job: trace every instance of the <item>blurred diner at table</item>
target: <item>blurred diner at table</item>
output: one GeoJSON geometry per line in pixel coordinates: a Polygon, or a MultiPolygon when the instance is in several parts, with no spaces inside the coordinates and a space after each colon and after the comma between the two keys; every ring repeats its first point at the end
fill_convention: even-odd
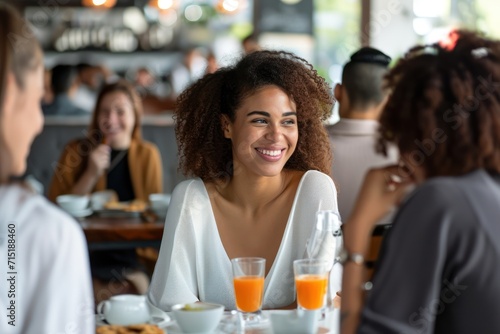
{"type": "MultiPolygon", "coordinates": [[[[118,196],[118,201],[128,201],[137,200],[146,203],[150,194],[162,192],[162,168],[160,155],[156,146],[152,143],[143,140],[140,131],[142,108],[139,96],[131,85],[124,81],[106,85],[100,92],[88,132],[87,138],[74,140],[66,146],[55,171],[48,195],[53,202],[61,194],[77,194],[84,195],[107,189],[114,190],[118,196]]],[[[145,293],[149,281],[134,249],[110,251],[94,251],[90,254],[96,302],[107,296],[100,296],[101,286],[118,279],[121,289],[116,289],[116,294],[128,292],[145,293]]]]}
{"type": "Polygon", "coordinates": [[[86,63],[80,63],[76,65],[78,76],[78,88],[73,98],[75,104],[90,113],[94,110],[97,100],[100,91],[105,84],[110,84],[115,82],[120,78],[108,68],[103,65],[95,64],[97,65],[86,63]]]}
{"type": "Polygon", "coordinates": [[[73,98],[78,88],[77,71],[75,67],[70,65],[56,65],[51,71],[51,90],[54,95],[51,103],[42,106],[42,108],[44,115],[64,115],[68,116],[73,115],[88,115],[87,111],[81,108],[74,103],[73,98]]]}
{"type": "Polygon", "coordinates": [[[43,94],[43,82],[44,70],[42,50],[27,24],[16,11],[4,2],[0,2],[0,253],[2,257],[2,282],[0,286],[0,300],[2,319],[0,323],[0,333],[6,334],[43,333],[66,333],[68,329],[84,334],[95,333],[94,302],[92,296],[89,262],[86,243],[81,229],[72,218],[41,196],[34,193],[19,180],[26,170],[26,160],[33,138],[42,131],[43,117],[40,105],[43,94]],[[22,43],[13,43],[15,37],[22,38],[22,43]]]}
{"type": "MultiPolygon", "coordinates": [[[[149,303],[163,310],[169,310],[173,304],[201,301],[223,304],[227,309],[236,309],[230,258],[239,257],[260,257],[266,259],[266,274],[263,307],[268,309],[296,307],[292,263],[305,255],[307,239],[311,234],[318,209],[338,212],[336,188],[330,176],[331,156],[327,134],[322,122],[329,117],[334,102],[329,86],[305,60],[283,51],[262,51],[249,54],[233,65],[221,68],[214,73],[205,75],[180,95],[176,112],[176,132],[182,168],[185,174],[196,178],[181,182],[174,190],[167,215],[162,243],[148,295],[149,303]]],[[[338,275],[333,277],[333,285],[340,283],[338,275]]]]}
{"type": "Polygon", "coordinates": [[[500,77],[500,42],[469,31],[453,31],[443,42],[411,48],[387,75],[387,87],[391,92],[380,119],[381,151],[390,143],[395,143],[399,148],[403,162],[398,165],[372,170],[366,176],[353,212],[345,226],[344,273],[342,295],[342,333],[500,333],[500,321],[496,312],[500,305],[500,250],[497,238],[500,234],[500,95],[498,88],[500,77]],[[363,281],[364,269],[363,263],[374,224],[395,205],[399,207],[391,229],[385,239],[373,281],[373,287],[364,301],[363,281]],[[417,187],[408,194],[411,184],[417,187]]]}

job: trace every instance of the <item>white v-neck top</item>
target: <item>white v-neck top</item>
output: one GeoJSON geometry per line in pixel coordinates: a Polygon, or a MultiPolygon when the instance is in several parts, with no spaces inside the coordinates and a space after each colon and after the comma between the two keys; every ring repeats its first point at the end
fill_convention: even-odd
{"type": "MultiPolygon", "coordinates": [[[[222,304],[228,309],[236,309],[233,286],[231,263],[221,241],[208,193],[201,178],[184,181],[177,185],[173,193],[166,220],[159,257],[157,262],[148,294],[149,303],[168,312],[173,304],[193,302],[198,300],[222,304]]],[[[287,306],[295,300],[294,278],[292,264],[294,260],[304,258],[306,243],[314,227],[316,212],[320,210],[333,210],[338,213],[336,188],[331,178],[327,175],[317,171],[308,171],[301,178],[278,252],[265,281],[263,308],[277,308],[287,306]]],[[[341,272],[337,272],[332,279],[332,285],[340,287],[341,272]]],[[[329,249],[334,249],[333,243],[329,249]]]]}

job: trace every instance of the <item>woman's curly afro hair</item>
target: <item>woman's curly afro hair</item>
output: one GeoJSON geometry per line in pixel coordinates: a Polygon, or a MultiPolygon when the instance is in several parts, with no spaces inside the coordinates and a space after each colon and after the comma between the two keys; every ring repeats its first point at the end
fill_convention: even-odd
{"type": "Polygon", "coordinates": [[[461,175],[482,167],[491,172],[500,173],[500,42],[485,38],[479,34],[467,31],[452,31],[448,41],[411,49],[387,75],[387,85],[391,93],[380,119],[381,125],[380,131],[381,139],[379,148],[383,153],[387,142],[397,143],[407,168],[422,167],[427,177],[450,175],[455,176],[461,175]]]}
{"type": "Polygon", "coordinates": [[[285,166],[286,169],[304,171],[313,169],[329,174],[331,169],[331,152],[327,133],[322,123],[330,116],[334,100],[329,86],[307,61],[290,53],[279,51],[258,51],[245,56],[233,66],[224,67],[212,74],[207,74],[188,88],[179,96],[175,115],[176,123],[176,134],[180,155],[180,166],[185,175],[197,176],[206,181],[213,181],[232,176],[232,142],[223,135],[221,119],[224,114],[234,123],[237,110],[244,99],[263,87],[273,85],[283,90],[296,105],[299,137],[296,149],[285,166]]]}

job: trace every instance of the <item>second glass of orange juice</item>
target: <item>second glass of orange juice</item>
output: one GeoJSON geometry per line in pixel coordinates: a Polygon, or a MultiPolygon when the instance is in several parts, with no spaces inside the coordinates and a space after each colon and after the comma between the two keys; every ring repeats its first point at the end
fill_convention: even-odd
{"type": "Polygon", "coordinates": [[[297,301],[298,307],[308,310],[315,310],[323,308],[325,302],[328,284],[328,269],[329,271],[328,261],[315,259],[303,259],[301,260],[295,260],[293,264],[297,294],[297,301]]]}
{"type": "Polygon", "coordinates": [[[233,274],[233,279],[236,304],[238,310],[242,313],[244,321],[246,325],[252,324],[256,324],[260,322],[260,314],[262,306],[264,287],[265,265],[265,259],[256,257],[243,257],[239,258],[231,259],[233,274]]]}

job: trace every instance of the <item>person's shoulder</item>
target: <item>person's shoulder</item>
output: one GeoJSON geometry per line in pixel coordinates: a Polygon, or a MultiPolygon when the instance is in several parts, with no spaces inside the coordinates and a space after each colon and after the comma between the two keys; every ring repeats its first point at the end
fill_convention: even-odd
{"type": "Polygon", "coordinates": [[[10,197],[10,202],[12,206],[11,210],[15,210],[14,216],[12,220],[22,224],[22,228],[26,233],[43,235],[43,239],[50,239],[56,242],[62,238],[71,235],[82,235],[81,229],[76,222],[71,216],[60,209],[43,197],[19,186],[10,186],[7,191],[10,197]]]}
{"type": "Polygon", "coordinates": [[[159,153],[159,149],[158,149],[157,145],[152,142],[141,139],[142,140],[134,140],[134,143],[137,149],[137,151],[141,152],[143,154],[155,154],[159,153]]]}
{"type": "Polygon", "coordinates": [[[176,185],[173,191],[173,196],[175,195],[179,195],[188,193],[191,194],[195,193],[199,193],[205,190],[205,188],[204,184],[202,180],[198,178],[193,178],[191,179],[183,180],[176,185]]]}
{"type": "Polygon", "coordinates": [[[172,193],[171,200],[168,208],[174,208],[180,212],[184,210],[185,208],[193,210],[200,207],[205,206],[209,201],[209,200],[205,186],[202,180],[198,178],[181,181],[181,182],[176,185],[172,193]]]}
{"type": "Polygon", "coordinates": [[[401,213],[407,213],[411,216],[418,212],[429,215],[455,215],[460,216],[460,213],[466,214],[471,204],[471,196],[480,196],[484,195],[486,182],[481,171],[476,171],[462,176],[440,176],[430,178],[412,190],[403,201],[399,211],[401,213]],[[479,189],[475,194],[473,189],[479,189]],[[424,212],[421,208],[425,208],[424,212]]]}
{"type": "Polygon", "coordinates": [[[67,150],[85,151],[85,150],[89,148],[87,146],[90,144],[88,139],[83,137],[81,138],[71,139],[70,141],[66,143],[65,148],[67,150]]]}
{"type": "Polygon", "coordinates": [[[156,150],[158,149],[156,144],[152,142],[142,139],[138,140],[135,140],[135,142],[137,146],[138,147],[145,150],[156,150]]]}
{"type": "Polygon", "coordinates": [[[336,194],[336,188],[332,178],[328,175],[322,172],[315,170],[308,170],[303,174],[299,184],[299,192],[316,193],[320,193],[331,192],[336,194]]]}
{"type": "Polygon", "coordinates": [[[451,199],[459,195],[459,192],[464,189],[471,180],[471,175],[467,175],[465,176],[443,176],[433,177],[427,180],[416,188],[414,192],[411,194],[411,198],[431,198],[437,201],[443,201],[451,199]],[[441,195],[446,194],[446,197],[441,195]]]}
{"type": "Polygon", "coordinates": [[[89,116],[90,118],[90,113],[84,109],[79,106],[75,104],[73,104],[72,115],[77,116],[89,116]]]}
{"type": "Polygon", "coordinates": [[[333,182],[332,178],[328,175],[322,172],[315,170],[309,170],[304,173],[303,173],[301,181],[304,182],[319,182],[323,183],[324,182],[333,184],[333,182]]]}

